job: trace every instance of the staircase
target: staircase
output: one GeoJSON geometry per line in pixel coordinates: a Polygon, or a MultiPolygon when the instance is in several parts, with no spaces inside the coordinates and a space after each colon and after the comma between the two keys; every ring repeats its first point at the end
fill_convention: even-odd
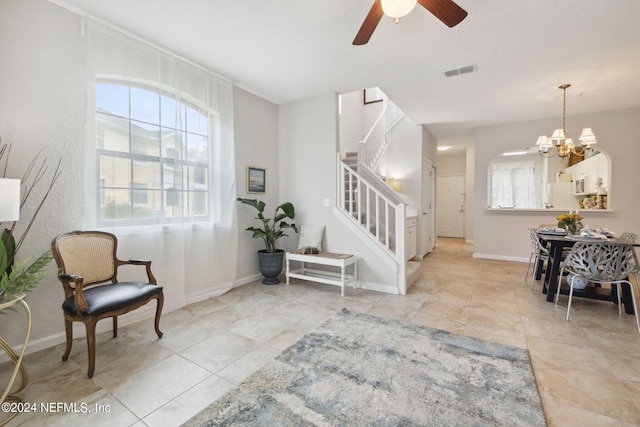
{"type": "Polygon", "coordinates": [[[387,133],[405,115],[394,106],[391,120],[392,124],[388,126],[389,118],[389,106],[394,104],[389,101],[365,138],[358,146],[358,152],[347,152],[342,158],[338,154],[338,198],[337,209],[354,227],[360,235],[381,250],[385,258],[396,272],[397,280],[397,294],[404,295],[409,285],[418,277],[419,263],[406,261],[405,226],[406,206],[396,192],[374,173],[373,169],[383,154],[388,145],[387,133]]]}

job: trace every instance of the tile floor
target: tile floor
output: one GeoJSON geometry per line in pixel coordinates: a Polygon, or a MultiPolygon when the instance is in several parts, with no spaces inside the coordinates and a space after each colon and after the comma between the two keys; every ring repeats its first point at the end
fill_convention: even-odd
{"type": "MultiPolygon", "coordinates": [[[[25,361],[30,373],[30,385],[19,394],[27,402],[76,402],[86,404],[93,414],[75,413],[21,414],[8,425],[31,426],[53,425],[132,426],[177,426],[262,366],[288,346],[343,307],[412,322],[529,349],[549,426],[640,426],[640,338],[632,315],[619,318],[614,304],[576,299],[572,309],[572,320],[565,323],[566,297],[557,306],[544,300],[539,282],[532,293],[523,281],[526,264],[472,258],[472,247],[457,239],[440,238],[437,249],[422,262],[420,277],[405,297],[351,289],[342,298],[337,287],[298,281],[291,285],[265,286],[255,282],[222,295],[164,315],[161,322],[164,338],[156,339],[151,320],[121,328],[116,340],[107,332],[99,336],[96,373],[91,380],[86,377],[86,346],[84,340],[75,341],[69,362],[60,362],[63,345],[29,355],[25,361]]],[[[10,370],[6,364],[0,367],[0,380],[10,370]]]]}

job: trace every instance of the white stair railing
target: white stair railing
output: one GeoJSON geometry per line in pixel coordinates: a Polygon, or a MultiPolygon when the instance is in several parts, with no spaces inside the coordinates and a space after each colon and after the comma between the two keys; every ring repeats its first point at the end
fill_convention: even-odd
{"type": "Polygon", "coordinates": [[[395,260],[398,267],[398,292],[403,295],[406,290],[405,237],[405,220],[406,208],[403,203],[394,203],[374,186],[341,160],[338,153],[338,209],[344,213],[346,217],[391,257],[395,260]]]}
{"type": "Polygon", "coordinates": [[[358,145],[358,163],[363,164],[369,168],[373,169],[381,157],[388,145],[387,133],[405,116],[404,112],[390,100],[384,98],[382,111],[365,137],[358,145]]]}

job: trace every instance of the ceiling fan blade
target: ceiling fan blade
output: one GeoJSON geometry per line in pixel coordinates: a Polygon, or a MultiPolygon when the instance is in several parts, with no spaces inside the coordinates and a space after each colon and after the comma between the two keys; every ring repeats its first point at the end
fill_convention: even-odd
{"type": "Polygon", "coordinates": [[[420,4],[437,18],[450,28],[455,26],[465,19],[467,12],[451,0],[417,0],[419,4],[420,4]]]}
{"type": "Polygon", "coordinates": [[[365,19],[353,42],[353,45],[363,45],[367,43],[371,37],[373,33],[379,22],[384,14],[381,4],[381,0],[376,0],[365,19]]]}

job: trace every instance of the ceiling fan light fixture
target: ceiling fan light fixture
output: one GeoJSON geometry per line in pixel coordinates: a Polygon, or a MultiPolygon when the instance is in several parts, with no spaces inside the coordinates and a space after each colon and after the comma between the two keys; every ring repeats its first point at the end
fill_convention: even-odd
{"type": "Polygon", "coordinates": [[[381,3],[384,14],[393,18],[397,19],[401,17],[405,16],[413,10],[417,4],[417,0],[381,0],[381,3]]]}

